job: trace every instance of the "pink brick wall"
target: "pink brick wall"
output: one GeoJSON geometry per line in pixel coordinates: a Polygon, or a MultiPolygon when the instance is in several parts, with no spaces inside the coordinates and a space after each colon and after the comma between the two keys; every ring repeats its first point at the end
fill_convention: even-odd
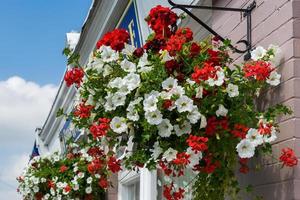
{"type": "MultiPolygon", "coordinates": [[[[278,139],[273,146],[274,157],[279,157],[281,148],[288,146],[295,149],[298,156],[300,155],[300,58],[300,0],[257,0],[257,7],[253,10],[252,19],[252,34],[254,46],[262,45],[266,48],[270,44],[276,44],[280,46],[284,53],[284,60],[279,68],[282,75],[282,82],[279,86],[268,91],[260,102],[263,107],[277,103],[283,103],[290,106],[294,112],[291,116],[283,117],[279,119],[281,132],[278,136],[278,139]]],[[[265,200],[300,200],[300,166],[292,169],[288,168],[282,168],[277,160],[269,158],[260,158],[255,162],[263,165],[262,171],[253,172],[246,176],[239,176],[243,185],[252,184],[255,188],[255,193],[263,196],[265,200]]],[[[212,26],[222,35],[230,38],[234,42],[244,38],[246,34],[246,21],[239,13],[223,12],[213,12],[212,26]]],[[[217,6],[240,7],[245,7],[253,1],[246,0],[214,0],[213,5],[217,6]]],[[[233,56],[237,62],[241,62],[244,58],[238,54],[233,56]]],[[[244,199],[254,199],[248,196],[244,199]]]]}

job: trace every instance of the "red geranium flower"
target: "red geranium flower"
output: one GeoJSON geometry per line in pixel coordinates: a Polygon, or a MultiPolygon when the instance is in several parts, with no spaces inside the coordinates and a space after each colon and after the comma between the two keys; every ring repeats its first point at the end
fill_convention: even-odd
{"type": "Polygon", "coordinates": [[[60,172],[63,173],[67,170],[68,170],[68,167],[64,165],[63,164],[60,168],[60,172]]]}
{"type": "Polygon", "coordinates": [[[192,148],[192,150],[196,152],[197,153],[199,151],[204,151],[208,149],[208,147],[206,143],[208,142],[208,138],[204,137],[196,136],[192,135],[191,134],[187,140],[188,145],[192,148]]]}
{"type": "Polygon", "coordinates": [[[110,128],[109,124],[110,120],[110,119],[105,118],[101,118],[97,121],[99,121],[99,125],[98,123],[94,123],[90,128],[90,131],[94,138],[98,138],[106,135],[108,131],[110,128]]]}
{"type": "Polygon", "coordinates": [[[193,33],[191,29],[187,27],[183,27],[185,28],[179,28],[176,32],[175,34],[179,37],[183,37],[185,40],[185,42],[189,42],[193,40],[193,33]]]}
{"type": "Polygon", "coordinates": [[[232,135],[235,137],[243,139],[246,137],[246,134],[249,129],[249,128],[242,124],[236,124],[235,123],[234,128],[235,129],[231,130],[232,135]]]}
{"type": "Polygon", "coordinates": [[[76,108],[74,112],[74,116],[82,118],[86,118],[90,117],[91,111],[94,107],[90,105],[85,105],[85,103],[84,102],[80,103],[80,104],[76,106],[76,108]]]}
{"type": "Polygon", "coordinates": [[[100,178],[98,183],[101,188],[106,189],[108,186],[108,182],[106,178],[102,177],[100,178]]]}
{"type": "Polygon", "coordinates": [[[120,164],[121,160],[117,160],[114,156],[111,156],[108,161],[108,167],[110,170],[111,171],[114,173],[115,173],[121,170],[121,166],[120,164]]]}
{"type": "Polygon", "coordinates": [[[117,51],[121,51],[124,47],[126,45],[124,44],[129,42],[129,37],[130,39],[129,33],[124,29],[116,29],[112,31],[105,34],[102,39],[98,41],[96,46],[98,50],[102,45],[109,46],[113,49],[117,51]]]}
{"type": "Polygon", "coordinates": [[[201,48],[197,43],[193,42],[190,47],[190,53],[191,57],[197,56],[200,52],[201,48]]]}
{"type": "Polygon", "coordinates": [[[73,84],[76,84],[77,87],[80,87],[82,80],[82,79],[84,76],[84,72],[82,68],[78,67],[74,67],[74,68],[68,70],[65,74],[64,79],[66,83],[67,87],[69,87],[73,84]]]}
{"type": "Polygon", "coordinates": [[[190,155],[184,152],[180,153],[177,153],[176,157],[177,158],[172,161],[172,162],[177,165],[182,165],[184,166],[190,163],[189,159],[190,157],[190,155]]]}
{"type": "Polygon", "coordinates": [[[217,119],[214,115],[213,117],[211,117],[207,120],[207,124],[206,129],[205,131],[206,135],[210,136],[214,136],[215,135],[217,131],[222,130],[228,130],[228,119],[225,117],[221,119],[217,119]]]}
{"type": "Polygon", "coordinates": [[[208,80],[209,78],[213,78],[213,79],[217,78],[216,71],[217,73],[217,69],[210,63],[204,63],[203,67],[201,68],[200,68],[197,66],[194,67],[194,72],[191,76],[194,81],[198,83],[200,83],[202,81],[208,80]]]}
{"type": "Polygon", "coordinates": [[[280,157],[280,161],[284,163],[282,164],[289,167],[292,167],[298,164],[298,160],[296,156],[295,155],[294,151],[290,148],[284,148],[283,150],[282,148],[282,153],[280,157]]]}
{"type": "Polygon", "coordinates": [[[259,81],[262,81],[267,79],[270,75],[270,74],[274,69],[272,68],[270,63],[263,61],[254,61],[256,62],[247,63],[243,68],[243,70],[245,74],[244,76],[247,78],[250,77],[252,77],[259,81]]]}

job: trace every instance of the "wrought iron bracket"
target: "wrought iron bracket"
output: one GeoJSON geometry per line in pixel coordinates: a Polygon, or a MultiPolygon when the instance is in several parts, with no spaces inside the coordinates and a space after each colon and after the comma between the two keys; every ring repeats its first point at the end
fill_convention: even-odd
{"type": "Polygon", "coordinates": [[[246,53],[244,57],[244,60],[248,60],[252,57],[250,53],[252,48],[252,24],[251,15],[252,11],[256,6],[256,2],[254,1],[246,8],[237,8],[206,6],[193,5],[179,4],[175,3],[171,0],[167,0],[172,7],[172,9],[179,9],[183,11],[197,22],[203,27],[215,36],[219,38],[223,43],[226,39],[219,34],[200,19],[192,13],[189,9],[190,8],[195,9],[214,10],[227,11],[238,12],[243,13],[243,16],[246,17],[247,23],[247,27],[246,40],[240,40],[236,42],[236,44],[243,43],[247,47],[243,50],[236,47],[232,45],[229,46],[234,52],[241,53],[241,54],[246,53]]]}

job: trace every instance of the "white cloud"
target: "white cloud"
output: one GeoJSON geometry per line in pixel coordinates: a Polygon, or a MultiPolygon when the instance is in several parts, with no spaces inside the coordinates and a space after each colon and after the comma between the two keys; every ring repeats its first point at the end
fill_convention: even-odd
{"type": "Polygon", "coordinates": [[[35,137],[34,132],[36,127],[41,127],[43,124],[48,114],[57,91],[57,87],[50,84],[41,86],[33,82],[26,81],[20,77],[15,76],[4,81],[0,81],[0,138],[0,185],[0,199],[4,198],[7,199],[20,199],[13,187],[17,186],[15,179],[15,177],[19,175],[28,161],[29,156],[35,137]]]}

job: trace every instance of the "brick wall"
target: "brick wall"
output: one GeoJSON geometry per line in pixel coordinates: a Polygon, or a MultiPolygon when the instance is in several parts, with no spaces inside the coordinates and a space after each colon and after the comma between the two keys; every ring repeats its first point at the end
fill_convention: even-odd
{"type": "MultiPolygon", "coordinates": [[[[257,6],[253,11],[252,16],[252,31],[253,45],[256,46],[260,45],[267,48],[269,44],[275,44],[280,46],[284,53],[284,59],[279,70],[282,75],[282,82],[278,87],[271,89],[265,93],[263,98],[259,103],[262,108],[276,103],[283,103],[291,107],[294,113],[291,116],[279,118],[281,134],[278,134],[278,139],[273,146],[274,157],[279,157],[281,148],[288,146],[296,150],[297,155],[300,156],[300,58],[300,0],[256,0],[257,6]]],[[[256,172],[252,172],[246,176],[239,176],[243,185],[252,184],[255,189],[255,194],[262,195],[265,200],[300,200],[300,166],[292,169],[288,168],[281,168],[281,164],[279,164],[277,160],[269,158],[261,158],[256,160],[256,163],[261,163],[263,166],[262,170],[256,172]]],[[[213,28],[223,36],[226,36],[231,39],[233,43],[246,37],[246,21],[240,13],[226,12],[213,12],[212,23],[213,28]]],[[[218,6],[239,7],[237,8],[246,7],[253,1],[243,0],[214,0],[213,5],[218,6]]],[[[237,54],[233,56],[236,62],[240,62],[244,59],[242,55],[237,54]]],[[[248,196],[244,199],[255,199],[248,196]]],[[[256,164],[252,163],[252,168],[256,164]]]]}

